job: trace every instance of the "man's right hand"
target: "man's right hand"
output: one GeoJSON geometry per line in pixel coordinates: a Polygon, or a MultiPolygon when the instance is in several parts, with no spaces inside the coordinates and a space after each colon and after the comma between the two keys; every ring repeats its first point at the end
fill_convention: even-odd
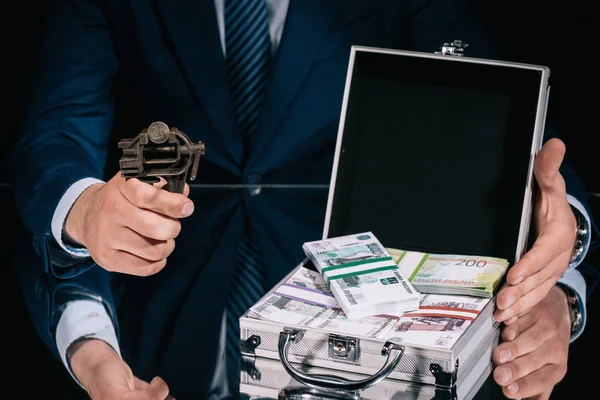
{"type": "Polygon", "coordinates": [[[175,248],[175,240],[181,229],[180,218],[189,217],[193,212],[195,204],[187,197],[190,187],[186,184],[184,194],[172,193],[155,186],[133,179],[126,180],[118,173],[106,183],[95,184],[86,189],[75,202],[66,219],[65,228],[68,237],[85,247],[94,261],[106,270],[140,276],[148,276],[159,272],[166,264],[166,260],[175,248]]]}
{"type": "Polygon", "coordinates": [[[169,394],[169,389],[166,383],[160,377],[156,377],[149,383],[134,376],[130,368],[106,342],[95,339],[88,339],[72,345],[70,363],[73,372],[93,400],[118,400],[122,399],[133,400],[174,400],[169,394]]]}

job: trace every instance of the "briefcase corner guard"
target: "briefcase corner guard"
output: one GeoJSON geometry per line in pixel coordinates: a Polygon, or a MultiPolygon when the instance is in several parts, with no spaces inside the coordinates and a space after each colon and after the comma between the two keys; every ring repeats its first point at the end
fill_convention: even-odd
{"type": "Polygon", "coordinates": [[[429,369],[435,378],[435,385],[438,386],[450,387],[454,385],[457,381],[459,364],[458,358],[455,362],[455,366],[453,370],[448,372],[444,371],[442,367],[438,364],[431,364],[429,369]]]}
{"type": "Polygon", "coordinates": [[[240,369],[244,371],[255,381],[261,381],[261,373],[259,369],[255,367],[256,355],[255,350],[261,344],[261,340],[260,336],[256,335],[252,335],[245,340],[241,339],[240,342],[240,352],[241,354],[240,369]]]}

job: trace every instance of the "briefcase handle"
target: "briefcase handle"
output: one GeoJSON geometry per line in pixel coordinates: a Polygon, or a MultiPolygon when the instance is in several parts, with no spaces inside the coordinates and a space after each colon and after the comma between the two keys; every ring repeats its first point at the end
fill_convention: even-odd
{"type": "Polygon", "coordinates": [[[298,370],[292,366],[288,358],[288,351],[291,344],[295,344],[300,342],[304,335],[304,331],[296,329],[285,328],[280,333],[278,347],[280,359],[284,368],[292,378],[301,383],[314,388],[341,391],[356,391],[363,390],[378,383],[387,377],[398,365],[404,352],[404,347],[389,341],[384,344],[381,352],[382,356],[387,356],[385,363],[379,371],[367,378],[360,380],[352,380],[332,375],[312,374],[308,374],[298,370]]]}

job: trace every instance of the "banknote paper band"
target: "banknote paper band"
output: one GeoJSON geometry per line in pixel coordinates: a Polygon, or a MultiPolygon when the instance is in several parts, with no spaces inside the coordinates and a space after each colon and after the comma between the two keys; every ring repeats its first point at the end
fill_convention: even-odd
{"type": "Polygon", "coordinates": [[[408,279],[411,283],[415,277],[418,273],[421,268],[424,264],[427,259],[428,259],[429,255],[428,253],[425,253],[423,257],[408,279]]]}
{"type": "Polygon", "coordinates": [[[380,258],[376,258],[335,266],[323,268],[323,275],[328,282],[332,279],[339,279],[350,276],[356,276],[374,272],[397,269],[397,266],[390,257],[384,257],[380,258]]]}
{"type": "Polygon", "coordinates": [[[360,270],[352,272],[348,272],[340,275],[330,276],[326,275],[327,282],[330,282],[332,280],[342,279],[348,277],[358,276],[367,274],[389,270],[396,270],[399,268],[395,265],[390,265],[377,268],[373,268],[360,270]]]}
{"type": "MultiPolygon", "coordinates": [[[[408,252],[409,251],[403,250],[402,250],[401,254],[395,262],[397,263],[395,264],[400,264],[408,252]]],[[[393,256],[392,257],[393,259],[393,256]]]]}
{"type": "Polygon", "coordinates": [[[278,287],[274,293],[283,296],[306,303],[323,306],[329,308],[339,308],[339,305],[333,294],[325,293],[321,291],[309,288],[288,283],[285,283],[278,287]]]}
{"type": "Polygon", "coordinates": [[[334,270],[359,266],[367,264],[371,264],[383,262],[393,262],[392,256],[387,256],[389,257],[384,257],[372,258],[358,261],[350,262],[338,265],[330,266],[322,268],[322,272],[323,274],[334,270]]]}

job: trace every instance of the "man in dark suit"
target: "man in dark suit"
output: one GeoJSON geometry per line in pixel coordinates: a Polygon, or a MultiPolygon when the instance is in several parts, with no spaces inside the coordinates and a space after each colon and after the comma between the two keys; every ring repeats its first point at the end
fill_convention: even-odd
{"type": "MultiPolygon", "coordinates": [[[[13,261],[37,332],[93,398],[118,398],[133,390],[163,399],[169,391],[179,398],[222,397],[235,388],[235,371],[226,373],[214,365],[235,365],[236,353],[228,351],[238,336],[235,325],[238,315],[302,259],[301,243],[320,238],[326,201],[326,190],[303,188],[328,184],[351,44],[434,52],[444,43],[457,37],[469,43],[471,57],[497,58],[496,51],[466,1],[237,0],[155,1],[63,1],[51,10],[47,35],[32,82],[28,114],[12,155],[12,182],[19,213],[28,231],[13,261]],[[197,176],[202,186],[180,196],[134,180],[125,181],[116,173],[116,140],[133,135],[157,119],[172,124],[208,147],[197,176]],[[264,184],[293,187],[287,191],[259,187],[264,184]]],[[[573,171],[565,163],[558,174],[564,152],[563,144],[555,139],[546,144],[535,172],[545,200],[535,216],[541,239],[528,256],[512,269],[508,279],[512,285],[499,297],[497,318],[510,324],[542,300],[567,268],[573,286],[582,284],[575,268],[581,258],[570,259],[576,216],[589,225],[585,192],[573,171]],[[567,178],[568,197],[562,175],[567,178]]]]}

